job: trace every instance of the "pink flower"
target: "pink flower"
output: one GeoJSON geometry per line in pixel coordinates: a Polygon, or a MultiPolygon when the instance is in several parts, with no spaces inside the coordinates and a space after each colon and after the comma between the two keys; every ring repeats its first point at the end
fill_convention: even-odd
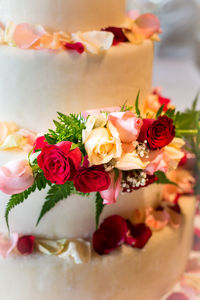
{"type": "Polygon", "coordinates": [[[34,243],[35,237],[33,236],[22,236],[24,237],[20,237],[17,244],[17,248],[19,252],[23,255],[28,255],[32,254],[34,247],[34,243]]]}
{"type": "Polygon", "coordinates": [[[93,238],[93,247],[96,252],[101,255],[106,254],[108,254],[114,250],[119,247],[124,243],[128,230],[127,226],[126,221],[123,217],[116,215],[106,218],[98,230],[94,233],[93,238]]]}
{"type": "Polygon", "coordinates": [[[138,136],[139,136],[140,130],[143,124],[142,119],[136,117],[135,114],[129,111],[125,112],[119,112],[111,113],[108,118],[112,123],[117,129],[119,133],[120,139],[122,143],[131,143],[137,140],[138,136]]]}
{"type": "Polygon", "coordinates": [[[135,248],[142,249],[147,243],[151,237],[152,235],[152,233],[149,227],[142,223],[141,224],[133,225],[128,219],[127,223],[128,227],[128,234],[126,239],[126,243],[130,245],[135,248]]]}
{"type": "Polygon", "coordinates": [[[168,169],[168,165],[165,159],[164,152],[162,150],[158,150],[156,151],[151,151],[149,154],[149,158],[147,160],[151,161],[150,162],[145,169],[146,171],[149,175],[153,175],[155,172],[159,171],[166,172],[168,169]]]}
{"type": "Polygon", "coordinates": [[[81,164],[82,156],[80,149],[78,148],[71,150],[72,143],[68,141],[64,141],[59,143],[55,145],[48,145],[43,147],[42,151],[38,157],[37,161],[39,166],[43,171],[46,179],[53,183],[60,184],[64,184],[67,180],[69,181],[73,180],[74,177],[81,164]]]}
{"type": "Polygon", "coordinates": [[[111,171],[109,174],[110,180],[110,184],[108,189],[100,192],[101,196],[103,199],[105,204],[109,205],[114,203],[116,202],[120,191],[121,185],[122,176],[122,172],[119,172],[117,179],[114,171],[111,171]]]}
{"type": "Polygon", "coordinates": [[[10,253],[15,249],[17,245],[18,239],[19,238],[17,233],[12,233],[10,236],[10,238],[5,237],[2,235],[0,235],[0,254],[3,258],[7,258],[10,253]]]}
{"type": "Polygon", "coordinates": [[[83,44],[79,42],[75,43],[67,43],[64,45],[67,50],[73,50],[79,53],[80,54],[82,54],[83,53],[85,49],[83,44]]]}
{"type": "Polygon", "coordinates": [[[155,210],[152,208],[147,208],[146,211],[146,217],[145,224],[150,228],[153,230],[160,230],[164,228],[169,222],[170,217],[166,210],[165,210],[162,208],[155,210]]]}
{"type": "Polygon", "coordinates": [[[145,36],[145,38],[150,38],[155,34],[161,33],[162,32],[161,29],[160,22],[157,16],[154,15],[149,13],[148,13],[140,15],[136,20],[133,26],[133,32],[135,32],[137,34],[145,36]]]}
{"type": "Polygon", "coordinates": [[[45,147],[43,146],[46,146],[48,145],[48,141],[47,143],[45,136],[41,136],[37,138],[34,145],[34,152],[33,150],[34,154],[37,150],[41,150],[45,147]]]}
{"type": "Polygon", "coordinates": [[[24,191],[34,184],[34,179],[31,167],[29,166],[28,161],[24,160],[16,160],[10,162],[5,165],[0,167],[0,190],[4,193],[11,195],[20,193],[24,191]]]}

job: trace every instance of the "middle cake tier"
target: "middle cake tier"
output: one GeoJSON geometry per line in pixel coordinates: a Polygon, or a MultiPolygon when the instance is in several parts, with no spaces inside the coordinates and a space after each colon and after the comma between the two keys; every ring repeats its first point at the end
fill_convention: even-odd
{"type": "Polygon", "coordinates": [[[128,105],[133,105],[140,89],[140,105],[148,95],[151,89],[154,46],[152,41],[146,40],[142,45],[134,45],[126,43],[113,47],[104,53],[99,55],[93,55],[85,53],[81,55],[74,53],[63,51],[57,53],[53,52],[29,50],[24,50],[7,46],[0,46],[0,76],[1,80],[0,91],[0,104],[4,109],[0,111],[0,120],[15,122],[24,128],[28,128],[38,132],[42,132],[52,126],[52,120],[57,118],[57,112],[68,113],[78,112],[90,109],[117,106],[122,106],[126,101],[128,105]]]}

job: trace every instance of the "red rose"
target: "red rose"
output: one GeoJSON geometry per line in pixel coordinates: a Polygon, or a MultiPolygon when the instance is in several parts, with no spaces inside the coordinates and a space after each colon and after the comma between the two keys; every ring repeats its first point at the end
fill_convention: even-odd
{"type": "Polygon", "coordinates": [[[141,128],[139,136],[137,140],[138,141],[143,143],[146,139],[147,141],[147,132],[149,127],[153,124],[155,120],[153,119],[143,119],[143,124],[141,128]]]}
{"type": "Polygon", "coordinates": [[[42,149],[44,146],[48,145],[48,141],[47,143],[45,136],[41,136],[37,138],[34,145],[34,151],[33,151],[34,153],[38,150],[42,149]]]}
{"type": "Polygon", "coordinates": [[[24,236],[20,238],[19,239],[17,244],[17,248],[19,252],[23,255],[27,255],[32,254],[34,247],[34,240],[35,240],[34,236],[24,236]]]}
{"type": "Polygon", "coordinates": [[[129,220],[127,221],[128,231],[129,229],[128,234],[125,242],[135,248],[142,249],[147,243],[151,237],[152,235],[152,233],[149,227],[142,223],[141,224],[133,225],[129,220]]]}
{"type": "Polygon", "coordinates": [[[156,150],[162,148],[166,146],[174,139],[175,135],[175,127],[173,123],[173,120],[164,115],[165,116],[161,116],[156,120],[148,119],[144,119],[143,121],[143,125],[141,129],[140,135],[138,139],[138,141],[145,142],[143,141],[147,140],[149,148],[152,150],[156,150]]]}
{"type": "Polygon", "coordinates": [[[67,141],[61,142],[56,145],[48,145],[43,148],[40,154],[37,159],[39,167],[43,170],[46,179],[53,183],[60,184],[64,184],[67,180],[71,181],[75,175],[80,166],[82,157],[81,152],[79,148],[75,148],[74,150],[70,150],[72,143],[67,141]]]}
{"type": "Polygon", "coordinates": [[[116,215],[106,218],[98,230],[94,233],[93,238],[93,247],[96,252],[101,255],[106,254],[108,254],[123,244],[126,238],[127,232],[128,232],[128,228],[126,222],[126,221],[123,217],[116,215]]]}
{"type": "Polygon", "coordinates": [[[79,169],[79,170],[76,174],[73,180],[76,190],[84,193],[97,192],[103,191],[108,189],[111,183],[110,178],[107,172],[105,172],[104,168],[100,166],[96,166],[89,168],[88,167],[89,164],[86,158],[83,167],[79,169]]]}

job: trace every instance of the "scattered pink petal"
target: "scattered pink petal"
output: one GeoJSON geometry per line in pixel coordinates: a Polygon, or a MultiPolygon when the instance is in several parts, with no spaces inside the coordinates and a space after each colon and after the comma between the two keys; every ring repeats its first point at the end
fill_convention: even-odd
{"type": "Polygon", "coordinates": [[[189,300],[189,298],[187,297],[188,296],[180,292],[176,292],[172,294],[165,300],[189,300]]]}
{"type": "Polygon", "coordinates": [[[37,28],[33,28],[33,27],[26,23],[21,24],[17,25],[14,34],[13,39],[16,45],[21,48],[25,49],[29,48],[41,38],[45,33],[44,29],[41,27],[37,28]]]}
{"type": "Polygon", "coordinates": [[[0,235],[0,254],[3,258],[7,258],[10,253],[15,249],[17,245],[18,239],[19,238],[17,233],[12,233],[10,237],[11,238],[5,237],[2,235],[0,235]]]}
{"type": "Polygon", "coordinates": [[[67,43],[64,45],[67,50],[72,50],[76,51],[80,54],[82,54],[85,50],[84,45],[82,43],[78,42],[76,43],[67,43]]]}
{"type": "Polygon", "coordinates": [[[120,172],[116,180],[115,176],[116,176],[114,171],[111,171],[109,174],[111,183],[110,184],[109,188],[107,190],[100,192],[102,199],[103,197],[104,203],[105,204],[109,205],[116,202],[121,188],[122,172],[120,172]]]}
{"type": "Polygon", "coordinates": [[[153,36],[153,35],[157,33],[161,33],[160,22],[157,16],[154,15],[149,13],[147,13],[140,16],[135,20],[135,24],[133,26],[133,32],[135,32],[137,34],[141,34],[145,36],[145,38],[149,38],[153,36]]]}

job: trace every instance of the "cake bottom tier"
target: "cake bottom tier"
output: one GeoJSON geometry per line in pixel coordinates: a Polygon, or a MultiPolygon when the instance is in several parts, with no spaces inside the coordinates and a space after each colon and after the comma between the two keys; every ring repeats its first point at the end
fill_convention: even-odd
{"type": "Polygon", "coordinates": [[[5,300],[126,300],[160,300],[163,295],[180,277],[184,270],[191,246],[193,233],[193,223],[195,208],[195,197],[182,197],[180,203],[184,217],[181,227],[177,230],[167,227],[158,232],[154,232],[152,237],[144,248],[140,250],[125,246],[117,250],[106,256],[100,256],[93,254],[91,261],[85,264],[79,265],[67,262],[60,258],[42,255],[33,255],[25,257],[10,257],[6,260],[0,259],[0,299],[5,300]]]}

